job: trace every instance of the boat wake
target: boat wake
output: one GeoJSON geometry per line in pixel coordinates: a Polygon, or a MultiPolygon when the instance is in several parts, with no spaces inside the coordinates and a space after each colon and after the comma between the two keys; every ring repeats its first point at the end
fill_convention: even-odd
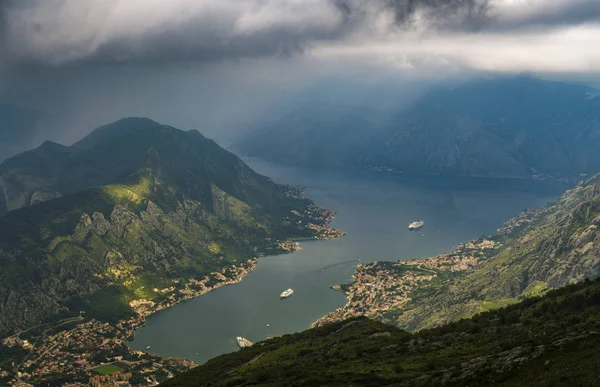
{"type": "Polygon", "coordinates": [[[340,262],[333,264],[328,265],[320,269],[314,270],[317,271],[324,271],[331,268],[339,266],[347,265],[352,263],[356,263],[360,261],[360,258],[355,258],[357,259],[340,262]]]}

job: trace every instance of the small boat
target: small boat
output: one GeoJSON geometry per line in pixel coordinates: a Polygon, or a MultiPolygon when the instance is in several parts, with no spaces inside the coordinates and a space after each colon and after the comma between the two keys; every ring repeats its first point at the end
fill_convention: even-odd
{"type": "Polygon", "coordinates": [[[419,221],[415,221],[410,223],[408,227],[409,229],[409,231],[417,230],[424,226],[424,221],[420,220],[419,221]]]}
{"type": "Polygon", "coordinates": [[[147,345],[146,350],[148,350],[152,347],[148,346],[147,345]]]}
{"type": "Polygon", "coordinates": [[[266,326],[266,327],[270,327],[271,325],[267,323],[266,326]]]}
{"type": "Polygon", "coordinates": [[[239,335],[236,339],[238,346],[241,348],[249,347],[253,345],[253,343],[247,339],[240,336],[239,335]]]}
{"type": "Polygon", "coordinates": [[[281,293],[280,296],[281,299],[285,299],[292,295],[294,291],[290,288],[281,293]]]}

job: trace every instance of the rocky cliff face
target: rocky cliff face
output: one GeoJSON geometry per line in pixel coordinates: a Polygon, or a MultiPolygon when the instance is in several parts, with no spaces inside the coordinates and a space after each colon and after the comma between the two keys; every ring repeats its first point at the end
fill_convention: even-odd
{"type": "Polygon", "coordinates": [[[55,315],[73,313],[85,298],[106,308],[127,308],[129,300],[139,298],[154,299],[162,295],[155,290],[176,284],[185,279],[204,275],[261,254],[287,238],[316,236],[318,231],[308,228],[308,224],[326,225],[329,214],[318,208],[297,189],[279,185],[251,170],[241,160],[195,132],[183,132],[145,120],[146,125],[128,130],[127,121],[118,123],[118,131],[104,130],[90,140],[70,148],[45,146],[10,159],[0,166],[0,182],[7,211],[0,219],[0,333],[32,325],[55,315]]]}
{"type": "MultiPolygon", "coordinates": [[[[8,330],[33,324],[50,315],[66,309],[64,301],[72,297],[93,293],[109,285],[124,285],[133,291],[139,290],[135,286],[142,286],[143,278],[152,274],[174,279],[181,278],[186,271],[200,275],[220,267],[224,258],[211,244],[218,245],[220,235],[204,230],[206,235],[200,235],[194,228],[202,229],[210,222],[209,217],[216,217],[212,221],[233,224],[229,230],[233,234],[236,230],[231,214],[203,215],[197,202],[187,201],[178,205],[175,211],[166,213],[149,200],[145,208],[137,214],[118,203],[106,218],[101,212],[83,213],[72,234],[56,236],[50,240],[44,262],[18,262],[25,257],[15,252],[0,261],[4,270],[18,270],[19,282],[4,277],[0,285],[0,330],[8,330]]],[[[245,256],[251,255],[249,236],[239,232],[234,240],[228,240],[245,256]]],[[[235,261],[235,257],[229,256],[227,262],[235,261]]],[[[153,293],[150,288],[142,291],[153,293]]]]}

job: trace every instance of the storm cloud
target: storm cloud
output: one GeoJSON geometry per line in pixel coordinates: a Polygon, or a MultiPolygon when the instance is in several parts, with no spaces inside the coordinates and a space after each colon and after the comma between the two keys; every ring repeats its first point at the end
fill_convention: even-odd
{"type": "Polygon", "coordinates": [[[142,0],[94,0],[84,1],[62,0],[4,0],[5,21],[2,32],[7,48],[14,59],[55,65],[77,61],[133,63],[188,61],[202,61],[226,58],[287,56],[302,53],[308,45],[317,42],[342,40],[357,34],[387,33],[395,27],[410,28],[415,24],[426,22],[430,28],[442,26],[459,29],[483,22],[489,7],[487,0],[266,0],[157,0],[150,2],[142,0]]]}
{"type": "Polygon", "coordinates": [[[600,16],[600,2],[592,0],[276,0],[157,0],[150,2],[143,0],[2,0],[0,11],[0,46],[2,62],[12,61],[54,65],[86,63],[146,63],[201,62],[228,59],[268,57],[290,57],[319,46],[358,41],[363,44],[388,39],[401,41],[407,37],[430,37],[436,34],[471,35],[477,33],[511,33],[519,29],[535,29],[547,31],[561,27],[570,27],[599,22],[600,16]]]}
{"type": "Polygon", "coordinates": [[[302,41],[327,36],[340,23],[335,8],[319,0],[269,2],[261,0],[210,0],[204,1],[182,0],[157,1],[129,0],[78,1],[66,0],[20,0],[10,1],[6,7],[6,40],[12,56],[21,60],[54,64],[59,64],[76,61],[115,62],[186,61],[240,57],[288,55],[302,51],[302,41]]]}
{"type": "Polygon", "coordinates": [[[458,30],[473,30],[489,21],[490,0],[377,0],[371,1],[349,0],[333,0],[345,17],[349,25],[370,25],[376,28],[379,24],[379,31],[389,31],[397,29],[409,30],[419,26],[429,29],[458,30]]]}
{"type": "Polygon", "coordinates": [[[284,105],[309,84],[319,96],[325,89],[342,90],[330,100],[359,97],[362,90],[382,90],[387,84],[395,98],[409,100],[422,85],[486,75],[528,73],[558,79],[587,82],[600,80],[600,24],[600,0],[586,0],[0,0],[0,103],[6,102],[52,114],[58,123],[41,137],[69,143],[97,126],[124,116],[145,116],[183,128],[196,128],[217,139],[230,139],[257,120],[277,113],[276,103],[284,105]],[[406,96],[393,94],[400,88],[406,89],[406,96]]]}
{"type": "Polygon", "coordinates": [[[0,72],[5,61],[8,59],[7,41],[7,28],[6,23],[7,19],[6,12],[6,0],[0,0],[0,72]]]}
{"type": "Polygon", "coordinates": [[[600,22],[600,2],[595,0],[515,0],[506,2],[498,8],[497,20],[492,20],[488,27],[491,29],[506,30],[527,29],[548,29],[598,23],[600,22]]]}

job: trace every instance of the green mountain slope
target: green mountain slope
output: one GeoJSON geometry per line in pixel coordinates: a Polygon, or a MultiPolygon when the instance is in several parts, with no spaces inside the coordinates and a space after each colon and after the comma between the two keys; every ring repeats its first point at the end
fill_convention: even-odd
{"type": "Polygon", "coordinates": [[[86,308],[104,318],[119,318],[132,312],[127,303],[134,299],[156,300],[163,296],[155,290],[178,284],[180,280],[207,274],[271,251],[279,251],[278,240],[318,237],[332,214],[317,207],[296,188],[278,185],[271,180],[254,172],[237,157],[195,131],[184,132],[146,119],[126,119],[94,131],[90,136],[69,148],[48,141],[38,148],[13,157],[0,165],[0,207],[5,213],[0,220],[0,333],[31,325],[51,316],[74,313],[86,308]]]}
{"type": "Polygon", "coordinates": [[[491,304],[516,302],[518,298],[547,289],[560,287],[598,276],[600,270],[600,174],[565,193],[557,203],[547,208],[532,222],[516,230],[511,234],[493,237],[503,246],[490,257],[482,260],[476,265],[457,276],[454,280],[441,285],[437,291],[413,303],[400,311],[395,321],[402,327],[413,330],[434,326],[485,310],[491,304]]]}
{"type": "Polygon", "coordinates": [[[299,333],[270,339],[236,353],[220,356],[165,383],[167,387],[190,386],[468,386],[492,385],[499,386],[558,386],[562,385],[579,386],[597,385],[600,381],[600,362],[597,357],[597,347],[600,343],[600,281],[581,283],[553,291],[541,298],[533,298],[506,308],[485,313],[441,327],[412,334],[394,327],[363,318],[356,318],[331,324],[299,333]]]}
{"type": "Polygon", "coordinates": [[[454,88],[440,88],[425,95],[408,108],[399,108],[397,112],[385,116],[367,102],[359,109],[341,111],[323,106],[314,113],[302,106],[284,118],[250,134],[233,147],[251,155],[286,162],[366,168],[391,169],[409,174],[423,174],[501,177],[530,177],[535,175],[561,177],[572,177],[584,173],[592,174],[600,171],[600,156],[597,151],[600,139],[600,99],[597,91],[587,86],[542,80],[529,77],[514,77],[488,80],[475,80],[454,88]]]}
{"type": "Polygon", "coordinates": [[[452,251],[437,256],[398,262],[377,262],[359,265],[351,283],[339,287],[349,296],[346,305],[321,319],[318,324],[339,320],[358,315],[365,315],[413,331],[434,327],[492,309],[518,302],[523,299],[600,275],[600,174],[592,178],[567,191],[555,204],[542,209],[529,210],[509,221],[500,233],[461,244],[452,251]]]}

